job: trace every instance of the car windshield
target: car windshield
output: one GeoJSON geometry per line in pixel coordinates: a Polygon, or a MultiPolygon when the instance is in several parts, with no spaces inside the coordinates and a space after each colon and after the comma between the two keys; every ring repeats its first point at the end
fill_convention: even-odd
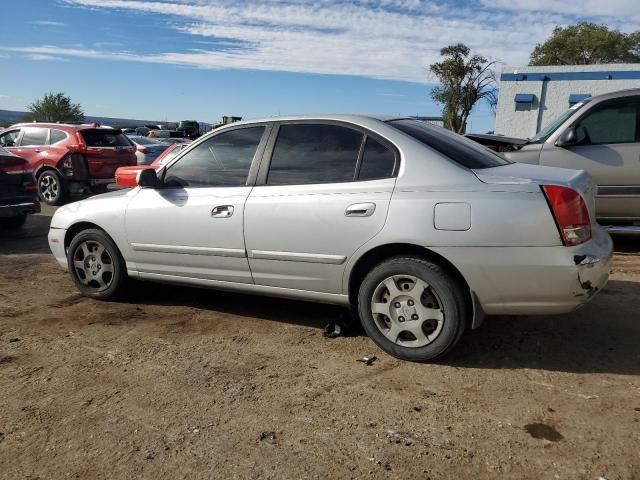
{"type": "Polygon", "coordinates": [[[500,166],[512,163],[500,154],[462,136],[441,127],[431,126],[425,122],[411,119],[391,120],[387,123],[447,157],[451,160],[469,169],[480,169],[500,166]]]}
{"type": "Polygon", "coordinates": [[[80,132],[88,148],[89,147],[131,147],[131,143],[128,141],[128,137],[119,130],[109,129],[100,130],[96,129],[94,130],[81,130],[80,132]]]}
{"type": "Polygon", "coordinates": [[[134,141],[136,144],[149,146],[160,145],[166,145],[161,142],[152,138],[139,136],[137,137],[130,137],[132,141],[134,141]]]}
{"type": "Polygon", "coordinates": [[[566,111],[557,117],[536,134],[535,136],[529,139],[529,143],[539,143],[543,142],[561,125],[570,117],[577,111],[583,107],[589,100],[584,101],[576,104],[571,107],[566,111]]]}

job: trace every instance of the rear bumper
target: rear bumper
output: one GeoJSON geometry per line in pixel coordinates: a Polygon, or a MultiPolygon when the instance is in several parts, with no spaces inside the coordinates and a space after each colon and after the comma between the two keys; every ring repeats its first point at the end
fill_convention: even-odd
{"type": "Polygon", "coordinates": [[[39,213],[41,211],[39,202],[35,201],[29,201],[25,202],[20,202],[8,204],[0,204],[0,218],[5,218],[18,217],[23,215],[39,213]]]}
{"type": "Polygon", "coordinates": [[[529,247],[453,248],[435,249],[457,266],[475,294],[484,312],[489,315],[535,315],[568,313],[584,305],[605,287],[609,276],[613,255],[613,244],[609,235],[600,228],[595,228],[593,240],[576,247],[529,247]]]}

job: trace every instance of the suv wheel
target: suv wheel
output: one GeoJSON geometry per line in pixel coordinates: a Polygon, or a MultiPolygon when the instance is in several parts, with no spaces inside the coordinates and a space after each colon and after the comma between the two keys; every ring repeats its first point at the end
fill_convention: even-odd
{"type": "Polygon", "coordinates": [[[371,339],[386,352],[400,359],[414,361],[426,361],[435,359],[447,353],[458,341],[462,335],[467,321],[467,303],[464,289],[443,269],[438,265],[419,257],[394,257],[381,263],[369,272],[360,287],[358,299],[358,311],[363,327],[371,339]]]}
{"type": "Polygon", "coordinates": [[[116,245],[103,231],[95,229],[89,229],[81,232],[73,238],[69,247],[67,256],[69,270],[76,285],[83,295],[97,299],[106,300],[114,299],[123,291],[127,276],[125,263],[116,245]]]}
{"type": "Polygon", "coordinates": [[[37,182],[39,196],[42,201],[50,205],[57,206],[62,204],[65,199],[66,194],[63,182],[60,176],[56,171],[50,170],[46,170],[39,175],[37,182]]]}

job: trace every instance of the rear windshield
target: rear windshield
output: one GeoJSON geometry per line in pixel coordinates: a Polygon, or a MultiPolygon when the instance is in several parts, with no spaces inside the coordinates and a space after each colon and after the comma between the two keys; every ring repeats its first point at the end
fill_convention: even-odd
{"type": "Polygon", "coordinates": [[[469,169],[480,169],[500,166],[512,163],[501,155],[475,142],[441,127],[430,126],[425,122],[408,119],[387,121],[390,125],[430,147],[457,163],[469,169]]]}
{"type": "Polygon", "coordinates": [[[106,129],[104,130],[83,130],[80,132],[88,148],[89,147],[130,147],[131,144],[127,137],[119,130],[106,129]]]}

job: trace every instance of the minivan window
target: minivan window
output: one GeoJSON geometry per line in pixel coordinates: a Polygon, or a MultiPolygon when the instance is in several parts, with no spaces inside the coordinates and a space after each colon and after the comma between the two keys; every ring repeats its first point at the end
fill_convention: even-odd
{"type": "Polygon", "coordinates": [[[394,152],[377,141],[370,137],[367,137],[361,163],[358,180],[369,180],[387,178],[393,176],[395,167],[395,156],[394,152]]]}
{"type": "Polygon", "coordinates": [[[638,112],[639,102],[631,100],[623,102],[618,102],[600,107],[596,110],[582,118],[576,126],[577,144],[586,145],[629,143],[638,141],[638,131],[639,121],[638,112]]]}
{"type": "Polygon", "coordinates": [[[175,163],[168,168],[165,177],[165,183],[170,187],[196,187],[241,186],[246,184],[251,164],[265,129],[263,125],[232,130],[212,137],[195,146],[175,163]]]}
{"type": "Polygon", "coordinates": [[[106,129],[102,130],[95,129],[97,130],[81,130],[80,133],[84,140],[87,147],[100,148],[131,147],[132,145],[128,138],[119,130],[106,129]]]}
{"type": "Polygon", "coordinates": [[[456,163],[470,169],[480,169],[500,166],[512,163],[501,155],[475,142],[441,127],[431,126],[425,122],[409,119],[387,121],[388,124],[432,148],[456,163]]]}
{"type": "Polygon", "coordinates": [[[67,137],[66,133],[60,130],[55,129],[51,129],[50,132],[50,144],[54,144],[59,142],[65,140],[67,137]]]}
{"type": "Polygon", "coordinates": [[[23,129],[24,131],[23,136],[21,142],[21,146],[38,146],[45,145],[47,141],[48,132],[48,128],[27,127],[23,129]]]}
{"type": "Polygon", "coordinates": [[[362,143],[363,134],[355,130],[341,126],[328,124],[290,124],[280,126],[272,156],[267,179],[267,185],[297,185],[345,182],[354,180],[359,151],[362,143]]]}

